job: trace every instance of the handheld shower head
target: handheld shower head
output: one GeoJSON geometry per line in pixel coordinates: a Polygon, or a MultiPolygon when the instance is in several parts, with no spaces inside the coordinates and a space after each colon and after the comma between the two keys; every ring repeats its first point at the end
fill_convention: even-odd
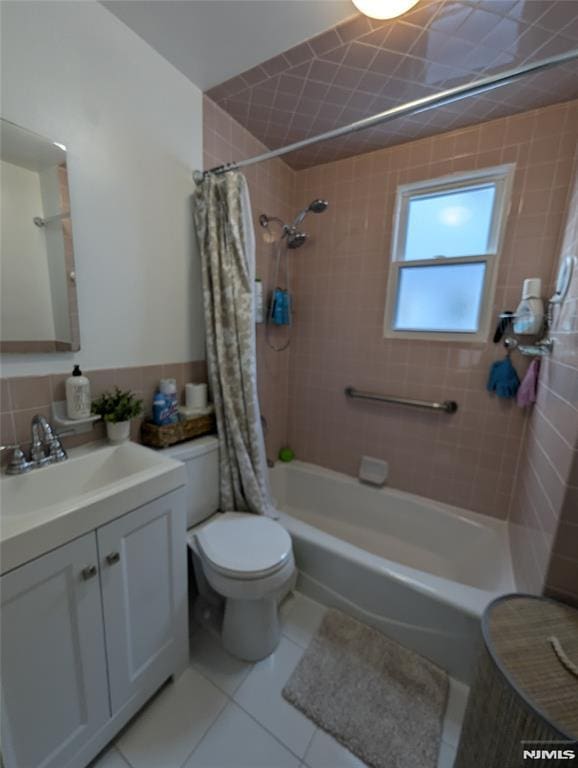
{"type": "Polygon", "coordinates": [[[291,224],[285,224],[278,218],[274,216],[269,216],[263,213],[259,217],[259,225],[270,233],[266,236],[269,240],[269,242],[273,242],[273,233],[268,231],[270,223],[274,221],[283,225],[281,238],[287,238],[287,244],[290,249],[295,249],[300,247],[306,242],[308,235],[299,231],[298,227],[308,213],[312,212],[317,214],[325,211],[328,206],[328,201],[321,199],[315,199],[305,208],[301,210],[291,224]]]}
{"type": "Polygon", "coordinates": [[[295,229],[301,223],[309,212],[317,213],[321,213],[325,211],[328,205],[327,201],[320,199],[315,199],[305,208],[301,211],[299,213],[293,222],[291,226],[295,229]]]}

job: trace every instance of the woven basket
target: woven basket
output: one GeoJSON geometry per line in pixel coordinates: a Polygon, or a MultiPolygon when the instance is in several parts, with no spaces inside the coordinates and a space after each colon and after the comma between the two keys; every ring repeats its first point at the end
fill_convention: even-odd
{"type": "Polygon", "coordinates": [[[160,426],[148,421],[143,422],[141,430],[141,439],[143,444],[155,448],[166,448],[172,445],[198,437],[216,432],[216,423],[214,414],[208,414],[178,422],[175,424],[160,426]]]}
{"type": "Polygon", "coordinates": [[[567,741],[578,738],[578,680],[561,662],[548,638],[555,636],[572,664],[578,662],[578,612],[569,606],[539,597],[522,595],[508,595],[497,599],[486,608],[482,621],[484,643],[476,679],[471,689],[454,768],[547,768],[562,764],[557,760],[543,759],[523,760],[523,748],[564,749],[567,741]]]}

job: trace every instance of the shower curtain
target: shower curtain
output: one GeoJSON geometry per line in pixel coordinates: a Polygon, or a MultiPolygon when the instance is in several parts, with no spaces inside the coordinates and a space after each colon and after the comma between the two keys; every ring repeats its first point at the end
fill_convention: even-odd
{"type": "Polygon", "coordinates": [[[255,244],[248,187],[245,177],[240,172],[230,172],[220,175],[208,175],[197,185],[194,197],[194,221],[201,255],[208,370],[221,446],[220,453],[220,500],[222,511],[246,511],[270,515],[273,511],[267,475],[267,468],[257,392],[254,308],[255,244]]]}

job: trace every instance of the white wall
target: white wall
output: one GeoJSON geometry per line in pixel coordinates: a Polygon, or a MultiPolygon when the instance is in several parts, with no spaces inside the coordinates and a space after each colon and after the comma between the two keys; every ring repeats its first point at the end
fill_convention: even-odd
{"type": "Polygon", "coordinates": [[[5,341],[25,341],[54,340],[55,334],[45,231],[34,225],[33,220],[36,216],[44,217],[44,212],[39,173],[2,161],[1,167],[0,220],[1,233],[0,308],[1,339],[5,341]]]}
{"type": "Polygon", "coordinates": [[[202,92],[97,2],[2,2],[2,117],[67,145],[80,316],[81,351],[77,354],[2,356],[3,376],[69,371],[73,359],[87,369],[184,361],[204,358],[204,336],[199,264],[191,226],[191,170],[202,166],[202,92]]]}

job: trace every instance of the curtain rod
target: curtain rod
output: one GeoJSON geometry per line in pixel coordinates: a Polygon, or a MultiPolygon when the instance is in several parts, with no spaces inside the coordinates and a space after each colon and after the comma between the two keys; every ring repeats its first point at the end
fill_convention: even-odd
{"type": "Polygon", "coordinates": [[[254,157],[218,166],[205,171],[195,170],[192,175],[196,184],[200,183],[206,174],[221,174],[281,156],[317,143],[352,133],[402,117],[419,113],[506,85],[524,76],[542,71],[578,59],[578,48],[493,75],[391,108],[371,116],[265,153],[254,157]]]}

